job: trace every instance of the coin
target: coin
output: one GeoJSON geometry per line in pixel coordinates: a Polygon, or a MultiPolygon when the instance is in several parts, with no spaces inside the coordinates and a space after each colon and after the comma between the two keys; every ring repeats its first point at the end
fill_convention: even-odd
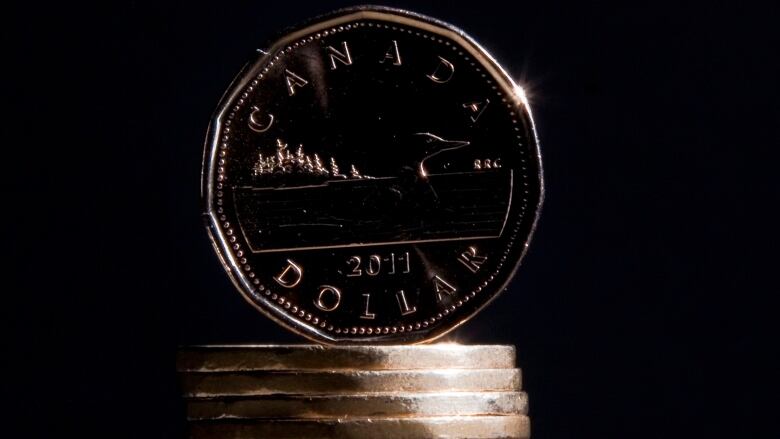
{"type": "Polygon", "coordinates": [[[471,317],[502,291],[518,267],[534,228],[542,198],[541,160],[526,95],[484,49],[455,27],[414,13],[379,7],[358,7],[323,16],[295,29],[273,43],[244,68],[225,95],[210,126],[204,157],[202,190],[207,227],[224,268],[247,301],[262,312],[300,334],[324,343],[383,343],[418,342],[439,337],[471,317]]]}
{"type": "Polygon", "coordinates": [[[177,355],[177,370],[182,371],[225,371],[334,369],[381,370],[406,369],[495,369],[515,367],[515,347],[507,345],[463,345],[447,343],[443,344],[399,346],[341,346],[303,345],[222,345],[196,346],[180,349],[177,355]]]}
{"type": "Polygon", "coordinates": [[[354,438],[358,439],[387,438],[403,438],[407,439],[439,437],[456,438],[530,438],[530,420],[524,415],[510,415],[508,416],[469,416],[401,418],[377,418],[325,420],[263,420],[241,421],[208,421],[194,422],[190,424],[190,438],[195,439],[251,439],[268,437],[279,438],[354,438]]]}
{"type": "Polygon", "coordinates": [[[181,373],[181,383],[184,397],[216,397],[236,395],[297,394],[327,394],[361,392],[429,392],[480,391],[484,392],[520,390],[521,378],[520,369],[465,369],[441,370],[380,371],[261,371],[234,373],[230,372],[204,373],[197,372],[181,373]]]}
{"type": "Polygon", "coordinates": [[[404,393],[331,395],[326,396],[296,395],[269,395],[254,397],[236,397],[213,399],[192,399],[187,402],[187,415],[190,420],[241,418],[340,418],[344,417],[441,416],[449,415],[456,416],[527,414],[527,395],[523,392],[451,392],[449,393],[404,393]]]}

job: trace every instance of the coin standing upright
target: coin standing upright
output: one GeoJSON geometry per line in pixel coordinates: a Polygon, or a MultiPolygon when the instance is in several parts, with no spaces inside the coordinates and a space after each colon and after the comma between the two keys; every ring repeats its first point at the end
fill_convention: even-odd
{"type": "Polygon", "coordinates": [[[240,73],[222,99],[209,130],[204,155],[202,179],[204,213],[211,240],[231,280],[249,304],[286,327],[316,341],[331,344],[385,344],[434,340],[463,323],[499,294],[516,271],[534,229],[543,195],[541,160],[526,94],[482,47],[456,27],[411,12],[379,7],[360,7],[334,12],[299,26],[267,46],[240,73]]]}
{"type": "Polygon", "coordinates": [[[230,85],[219,104],[208,131],[202,167],[203,214],[211,242],[229,278],[249,305],[292,331],[324,345],[219,345],[182,348],[177,361],[192,439],[229,438],[529,438],[528,403],[512,346],[416,345],[434,340],[463,324],[501,293],[520,265],[535,228],[544,194],[541,161],[533,119],[525,92],[477,42],[452,25],[408,11],[360,5],[309,20],[261,48],[230,85]]]}

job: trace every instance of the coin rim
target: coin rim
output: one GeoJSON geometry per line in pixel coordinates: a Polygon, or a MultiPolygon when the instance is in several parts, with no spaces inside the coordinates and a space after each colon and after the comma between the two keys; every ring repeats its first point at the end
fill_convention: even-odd
{"type": "Polygon", "coordinates": [[[188,398],[185,402],[187,421],[228,419],[329,419],[348,417],[373,417],[476,416],[528,414],[528,395],[523,390],[486,392],[478,391],[454,392],[417,392],[318,394],[233,396],[204,398],[188,398]],[[346,406],[352,405],[352,411],[346,411],[346,406]]]}
{"type": "Polygon", "coordinates": [[[418,391],[433,392],[486,391],[502,391],[523,390],[523,374],[520,368],[490,369],[365,370],[275,370],[220,372],[178,372],[180,387],[185,399],[211,397],[262,395],[273,394],[292,394],[385,393],[418,391]],[[389,389],[388,386],[404,386],[404,388],[389,389]],[[302,380],[289,384],[294,377],[302,380]],[[320,387],[312,387],[311,382],[317,382],[320,387]],[[412,389],[412,379],[415,385],[412,389]]]}
{"type": "Polygon", "coordinates": [[[501,294],[513,278],[526,254],[538,222],[545,194],[542,161],[537,132],[530,106],[526,97],[508,74],[482,46],[460,29],[448,23],[417,13],[395,8],[375,6],[359,6],[337,10],[311,19],[290,28],[271,44],[268,50],[258,50],[260,57],[246,64],[236,76],[221,98],[208,129],[204,149],[201,177],[201,198],[203,206],[203,216],[211,243],[231,281],[248,303],[272,320],[291,331],[314,341],[333,345],[360,344],[424,343],[433,341],[455,330],[480,312],[501,294]],[[263,306],[255,301],[248,290],[251,286],[243,277],[240,265],[234,258],[224,237],[220,231],[217,215],[213,210],[214,188],[214,177],[219,141],[217,137],[232,103],[255,75],[251,74],[261,68],[270,58],[287,44],[320,28],[324,28],[360,19],[374,19],[413,26],[451,39],[468,51],[503,89],[507,96],[514,98],[514,105],[527,123],[530,132],[528,136],[532,144],[528,145],[531,160],[536,160],[539,197],[527,235],[523,242],[510,245],[523,245],[514,266],[507,270],[504,278],[484,302],[449,325],[441,325],[409,332],[358,337],[336,337],[327,331],[306,323],[268,303],[263,306]]]}
{"type": "Polygon", "coordinates": [[[363,370],[422,370],[434,368],[461,369],[492,369],[517,367],[516,360],[516,348],[512,345],[478,345],[440,344],[423,345],[339,345],[335,346],[311,345],[220,345],[182,346],[177,352],[177,372],[227,372],[273,370],[317,370],[321,369],[336,370],[353,370],[359,367],[363,370]],[[507,359],[506,366],[499,367],[500,362],[475,359],[475,356],[507,359]],[[335,358],[340,360],[335,362],[327,362],[324,367],[317,358],[335,358]],[[360,359],[341,362],[347,354],[355,355],[360,359]],[[444,363],[444,359],[451,362],[453,357],[462,359],[460,364],[444,363]],[[371,364],[367,357],[374,355],[377,359],[376,364],[371,364]],[[441,362],[441,366],[433,365],[441,362]],[[238,360],[238,355],[243,356],[238,360]]]}
{"type": "MultiPolygon", "coordinates": [[[[388,430],[395,434],[406,431],[414,434],[403,437],[432,437],[430,433],[437,434],[448,433],[446,437],[459,438],[470,437],[462,435],[461,429],[472,431],[479,427],[482,433],[487,427],[489,435],[479,435],[483,438],[493,437],[528,439],[531,433],[531,425],[530,416],[523,414],[513,414],[509,415],[392,417],[364,417],[337,419],[278,419],[274,420],[260,419],[233,419],[188,421],[191,439],[205,439],[229,436],[235,439],[254,437],[263,429],[280,428],[297,433],[307,428],[333,429],[329,432],[336,437],[355,437],[354,433],[363,433],[369,428],[372,433],[368,437],[387,437],[388,430]],[[415,427],[427,427],[435,430],[424,436],[421,431],[415,433],[415,427]]],[[[312,436],[303,432],[296,437],[308,438],[312,436]]],[[[320,435],[326,432],[319,431],[320,435]]]]}

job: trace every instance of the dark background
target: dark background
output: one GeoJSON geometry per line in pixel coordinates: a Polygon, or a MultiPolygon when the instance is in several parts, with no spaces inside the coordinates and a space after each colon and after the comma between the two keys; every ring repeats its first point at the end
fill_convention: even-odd
{"type": "MultiPolygon", "coordinates": [[[[395,5],[439,18],[462,28],[483,44],[529,92],[539,130],[548,191],[540,225],[523,265],[506,293],[450,338],[465,343],[515,343],[530,399],[534,438],[771,437],[761,424],[774,418],[759,415],[769,357],[776,348],[772,300],[779,290],[773,279],[778,249],[771,233],[778,202],[777,10],[741,2],[659,3],[613,7],[599,2],[572,3],[479,1],[461,5],[448,2],[391,2],[395,5]]],[[[3,302],[4,418],[19,426],[27,437],[180,437],[184,419],[174,371],[176,345],[190,343],[303,342],[249,308],[230,284],[208,242],[199,213],[199,173],[205,131],[220,95],[255,50],[290,25],[349,3],[300,2],[149,5],[125,1],[97,7],[33,4],[5,6],[4,21],[3,209],[6,263],[3,302]]]]}

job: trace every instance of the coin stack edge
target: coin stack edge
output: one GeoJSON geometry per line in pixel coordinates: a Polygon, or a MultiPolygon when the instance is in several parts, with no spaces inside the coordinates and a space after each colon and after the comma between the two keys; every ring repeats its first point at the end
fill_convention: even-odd
{"type": "Polygon", "coordinates": [[[388,437],[423,438],[431,437],[472,438],[529,438],[528,397],[521,389],[520,370],[516,368],[514,346],[487,345],[433,344],[410,346],[231,345],[181,347],[177,355],[177,366],[186,407],[190,439],[224,438],[295,437],[369,438],[388,437]]]}

